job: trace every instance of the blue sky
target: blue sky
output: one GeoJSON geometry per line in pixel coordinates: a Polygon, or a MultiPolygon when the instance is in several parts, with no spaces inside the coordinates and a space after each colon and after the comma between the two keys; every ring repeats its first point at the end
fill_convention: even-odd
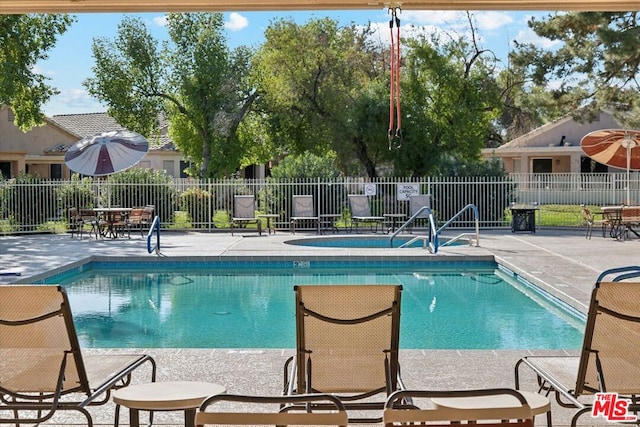
{"type": "MultiPolygon", "coordinates": [[[[104,112],[107,107],[88,95],[81,82],[91,76],[91,69],[94,63],[91,51],[91,45],[94,38],[104,37],[113,39],[124,14],[77,14],[77,20],[66,33],[59,38],[55,48],[50,51],[48,60],[37,63],[36,70],[50,78],[49,83],[62,92],[43,107],[46,115],[104,112]]],[[[256,47],[262,44],[264,31],[272,20],[283,18],[290,18],[301,24],[312,18],[329,17],[344,25],[352,23],[365,25],[371,21],[380,31],[380,37],[385,42],[389,37],[389,14],[383,9],[366,11],[273,12],[237,12],[224,14],[228,43],[231,48],[241,45],[256,47]]],[[[493,50],[500,59],[505,59],[514,39],[523,42],[545,43],[529,30],[525,22],[532,16],[547,16],[546,12],[472,11],[480,38],[481,47],[493,50]]],[[[443,30],[453,33],[465,32],[468,27],[465,12],[459,11],[415,11],[405,10],[398,15],[401,20],[401,35],[418,30],[434,31],[443,30]]],[[[142,20],[157,39],[167,38],[164,26],[164,14],[160,13],[134,14],[142,20]]]]}

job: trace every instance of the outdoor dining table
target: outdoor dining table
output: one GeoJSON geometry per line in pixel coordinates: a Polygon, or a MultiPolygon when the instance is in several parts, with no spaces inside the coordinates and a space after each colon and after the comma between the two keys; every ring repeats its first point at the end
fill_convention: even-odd
{"type": "Polygon", "coordinates": [[[97,214],[101,216],[103,221],[105,221],[105,227],[101,227],[101,235],[104,237],[117,238],[118,236],[116,225],[123,221],[123,216],[125,216],[132,211],[132,208],[115,207],[101,207],[93,209],[97,214]]]}
{"type": "Polygon", "coordinates": [[[603,215],[603,219],[609,222],[611,229],[610,236],[620,240],[624,240],[630,232],[640,238],[640,234],[634,227],[640,226],[640,206],[633,206],[617,205],[615,206],[602,206],[601,211],[603,215]]]}

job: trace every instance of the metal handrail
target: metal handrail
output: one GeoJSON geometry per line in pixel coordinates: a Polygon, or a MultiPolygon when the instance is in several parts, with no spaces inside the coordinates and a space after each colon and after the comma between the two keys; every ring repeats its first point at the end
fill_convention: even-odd
{"type": "Polygon", "coordinates": [[[154,252],[158,255],[160,255],[160,218],[156,215],[153,221],[147,236],[147,247],[148,253],[154,252]],[[156,234],[156,244],[152,247],[151,243],[151,239],[155,230],[156,234]]]}
{"type": "Polygon", "coordinates": [[[418,240],[422,240],[432,253],[437,253],[439,247],[449,245],[466,235],[470,235],[470,233],[464,233],[440,245],[438,236],[443,230],[467,210],[471,209],[474,213],[475,233],[475,246],[479,248],[479,211],[476,205],[472,204],[468,204],[451,218],[438,228],[435,228],[436,223],[431,208],[424,206],[414,214],[391,235],[389,241],[391,247],[393,247],[393,241],[397,235],[416,219],[422,212],[427,211],[429,222],[429,236],[417,236],[402,244],[399,248],[407,247],[418,240]]]}
{"type": "Polygon", "coordinates": [[[404,248],[419,240],[423,240],[424,243],[428,245],[430,252],[437,253],[439,245],[438,235],[435,227],[436,223],[432,210],[428,206],[423,206],[415,213],[390,236],[389,241],[390,247],[393,247],[393,241],[397,235],[416,219],[422,212],[428,212],[429,228],[429,236],[418,236],[401,245],[399,248],[404,248]]]}
{"type": "Polygon", "coordinates": [[[479,211],[476,205],[472,204],[468,204],[452,217],[441,226],[437,230],[437,234],[438,234],[454,221],[467,210],[471,209],[474,213],[475,231],[475,246],[478,247],[479,245],[479,211]]]}

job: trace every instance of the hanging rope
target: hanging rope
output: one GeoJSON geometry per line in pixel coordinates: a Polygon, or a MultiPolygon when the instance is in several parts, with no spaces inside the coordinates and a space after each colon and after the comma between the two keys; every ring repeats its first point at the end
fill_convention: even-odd
{"type": "Polygon", "coordinates": [[[400,81],[400,64],[401,60],[400,43],[400,20],[396,14],[400,11],[400,7],[390,7],[389,11],[392,15],[389,23],[391,43],[390,44],[390,105],[388,137],[389,141],[389,149],[398,148],[401,146],[403,141],[401,123],[400,81]],[[395,24],[396,30],[394,35],[394,26],[395,24]]]}

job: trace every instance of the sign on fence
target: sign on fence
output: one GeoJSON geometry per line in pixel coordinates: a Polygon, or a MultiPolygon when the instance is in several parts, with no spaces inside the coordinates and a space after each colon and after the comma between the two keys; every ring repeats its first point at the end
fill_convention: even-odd
{"type": "Polygon", "coordinates": [[[375,196],[377,193],[377,187],[375,183],[368,183],[364,185],[364,194],[368,196],[375,196]]]}
{"type": "Polygon", "coordinates": [[[412,195],[416,194],[420,194],[420,185],[411,183],[398,183],[397,186],[397,201],[409,200],[412,195]]]}

